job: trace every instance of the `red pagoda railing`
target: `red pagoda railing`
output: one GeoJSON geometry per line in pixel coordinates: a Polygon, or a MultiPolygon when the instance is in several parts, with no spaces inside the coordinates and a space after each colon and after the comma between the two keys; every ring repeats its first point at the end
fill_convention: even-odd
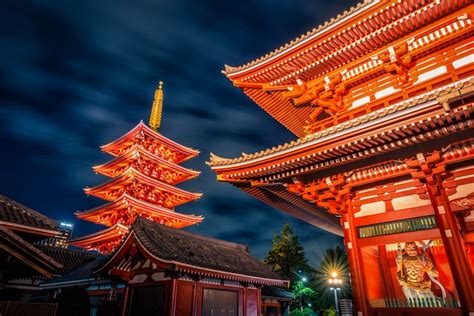
{"type": "Polygon", "coordinates": [[[38,316],[55,316],[57,311],[58,305],[57,303],[38,303],[24,302],[4,301],[0,301],[0,315],[17,316],[31,315],[38,316]]]}

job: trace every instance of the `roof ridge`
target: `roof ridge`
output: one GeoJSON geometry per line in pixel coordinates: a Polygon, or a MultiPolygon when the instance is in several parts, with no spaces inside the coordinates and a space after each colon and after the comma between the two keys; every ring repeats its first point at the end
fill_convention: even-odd
{"type": "Polygon", "coordinates": [[[363,6],[372,3],[378,0],[362,0],[336,16],[315,27],[303,34],[281,46],[264,55],[244,64],[240,66],[234,66],[224,65],[224,69],[221,71],[226,75],[231,75],[238,71],[243,70],[260,63],[263,62],[277,54],[282,52],[303,41],[313,35],[332,25],[348,16],[363,6]]]}
{"type": "Polygon", "coordinates": [[[48,222],[48,224],[56,228],[58,228],[58,222],[35,210],[29,207],[10,198],[2,194],[0,194],[0,202],[9,203],[13,205],[17,208],[20,209],[25,212],[29,213],[31,216],[36,217],[44,221],[48,222]]]}
{"type": "Polygon", "coordinates": [[[172,228],[156,222],[147,219],[140,216],[138,216],[135,221],[135,223],[131,226],[133,227],[138,220],[140,222],[137,224],[143,224],[148,226],[152,225],[156,225],[160,229],[169,234],[178,234],[187,236],[207,242],[231,248],[237,248],[248,252],[248,247],[247,245],[219,239],[198,234],[190,232],[180,229],[172,228]]]}
{"type": "Polygon", "coordinates": [[[99,253],[95,253],[83,250],[66,248],[62,248],[48,245],[36,244],[32,245],[42,251],[45,250],[49,251],[62,252],[66,252],[72,254],[84,255],[88,255],[92,257],[97,257],[101,255],[99,253]]]}

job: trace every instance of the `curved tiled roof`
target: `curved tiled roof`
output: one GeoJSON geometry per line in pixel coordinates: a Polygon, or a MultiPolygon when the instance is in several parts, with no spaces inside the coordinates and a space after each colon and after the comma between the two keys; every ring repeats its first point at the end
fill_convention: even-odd
{"type": "Polygon", "coordinates": [[[82,251],[49,246],[41,245],[35,245],[36,249],[37,248],[47,255],[63,265],[62,269],[59,270],[60,274],[65,274],[70,272],[91,261],[93,261],[99,256],[98,254],[82,251]]]}
{"type": "Polygon", "coordinates": [[[245,64],[241,66],[233,67],[234,66],[225,65],[222,71],[225,75],[230,75],[241,70],[243,70],[263,62],[284,51],[290,49],[310,37],[317,33],[322,31],[340,21],[356,11],[374,2],[380,2],[377,0],[366,0],[358,3],[342,13],[320,25],[316,27],[304,34],[286,44],[271,52],[263,56],[245,64]]]}
{"type": "Polygon", "coordinates": [[[249,276],[278,280],[282,280],[271,268],[255,258],[249,252],[247,246],[203,236],[181,230],[168,227],[140,217],[138,217],[132,227],[132,231],[146,250],[159,259],[175,262],[196,267],[249,276]]]}
{"type": "Polygon", "coordinates": [[[58,230],[58,224],[57,222],[38,212],[5,196],[0,195],[0,221],[16,224],[24,226],[42,229],[53,230],[58,230]]]}

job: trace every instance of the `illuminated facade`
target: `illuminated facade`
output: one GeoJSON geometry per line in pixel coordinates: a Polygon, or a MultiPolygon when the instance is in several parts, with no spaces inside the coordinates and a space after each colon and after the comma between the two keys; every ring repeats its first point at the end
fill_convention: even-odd
{"type": "Polygon", "coordinates": [[[198,176],[199,172],[182,167],[179,164],[198,155],[199,151],[183,146],[161,135],[157,130],[160,125],[163,97],[162,82],[156,92],[149,123],[151,127],[141,122],[130,131],[118,139],[108,144],[101,146],[101,150],[115,157],[110,162],[93,167],[94,171],[113,179],[103,184],[95,187],[85,189],[86,194],[95,196],[107,201],[108,203],[87,211],[75,213],[79,218],[107,226],[105,230],[73,240],[70,244],[88,249],[92,249],[107,253],[112,251],[119,245],[137,216],[143,217],[170,227],[180,228],[196,224],[203,220],[202,216],[188,215],[175,212],[175,207],[200,198],[201,194],[189,192],[175,187],[175,185],[198,176]]]}
{"type": "Polygon", "coordinates": [[[224,74],[251,99],[298,137],[295,141],[255,153],[229,159],[212,154],[209,164],[216,173],[219,181],[230,183],[266,203],[329,232],[343,236],[349,258],[354,298],[358,315],[401,315],[416,309],[418,315],[469,315],[474,312],[474,281],[473,276],[474,254],[474,145],[473,138],[474,54],[473,35],[474,3],[464,0],[449,0],[387,1],[367,0],[277,50],[240,67],[225,66],[224,74]]]}

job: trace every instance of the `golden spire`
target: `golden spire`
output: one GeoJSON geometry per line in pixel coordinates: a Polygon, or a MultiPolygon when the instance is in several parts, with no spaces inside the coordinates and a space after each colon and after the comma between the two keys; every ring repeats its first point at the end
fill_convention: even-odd
{"type": "Polygon", "coordinates": [[[155,95],[150,116],[149,123],[150,127],[155,131],[160,127],[161,121],[162,112],[163,104],[163,91],[162,89],[163,85],[163,81],[159,81],[159,86],[157,90],[155,91],[155,95]]]}

